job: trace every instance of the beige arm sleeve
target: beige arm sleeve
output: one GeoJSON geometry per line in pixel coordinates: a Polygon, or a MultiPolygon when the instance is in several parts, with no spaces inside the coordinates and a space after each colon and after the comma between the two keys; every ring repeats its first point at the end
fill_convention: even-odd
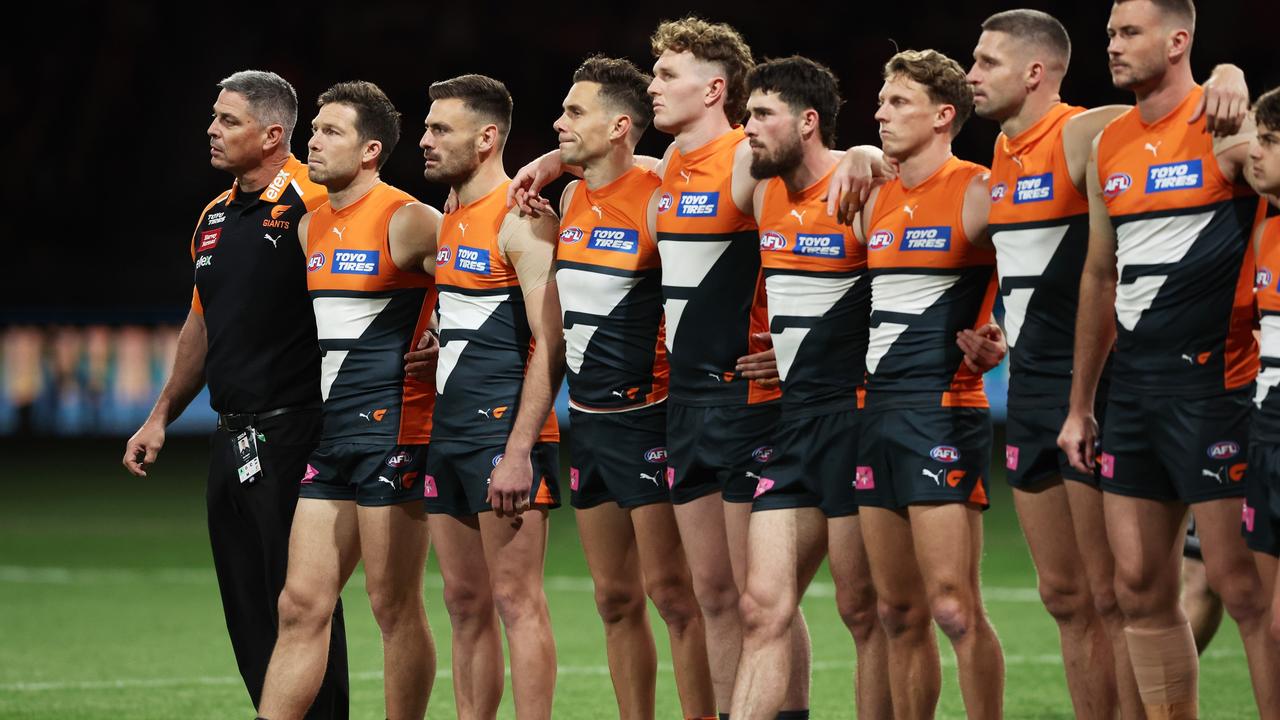
{"type": "Polygon", "coordinates": [[[558,219],[550,213],[536,217],[522,216],[514,210],[506,217],[498,233],[498,247],[515,269],[524,295],[549,284],[554,278],[555,244],[558,232],[558,219]]]}

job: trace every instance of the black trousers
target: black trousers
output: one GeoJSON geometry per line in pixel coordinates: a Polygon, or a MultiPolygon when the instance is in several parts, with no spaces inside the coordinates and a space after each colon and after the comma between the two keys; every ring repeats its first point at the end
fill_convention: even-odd
{"type": "MultiPolygon", "coordinates": [[[[238,667],[255,708],[260,704],[267,668],[277,637],[277,602],[286,580],[289,535],[301,479],[320,432],[319,410],[292,413],[264,420],[256,429],[266,436],[266,442],[258,442],[263,476],[251,485],[240,484],[237,472],[239,461],[232,444],[235,433],[218,429],[213,435],[207,489],[208,528],[224,613],[238,667]]],[[[349,687],[344,623],[340,599],[334,611],[325,679],[306,718],[347,720],[349,711],[349,687]]]]}

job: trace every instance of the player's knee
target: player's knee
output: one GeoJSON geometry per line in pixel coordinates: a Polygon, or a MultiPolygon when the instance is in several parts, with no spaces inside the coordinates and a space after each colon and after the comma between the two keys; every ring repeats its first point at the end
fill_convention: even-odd
{"type": "Polygon", "coordinates": [[[876,595],[871,587],[868,585],[862,588],[846,589],[837,587],[836,594],[837,609],[842,620],[853,636],[855,642],[862,642],[874,633],[880,621],[877,609],[876,595]]]}
{"type": "Polygon", "coordinates": [[[1176,598],[1163,598],[1164,593],[1158,591],[1154,576],[1149,573],[1143,573],[1139,568],[1123,568],[1117,565],[1114,590],[1118,605],[1124,617],[1128,620],[1147,618],[1165,611],[1171,612],[1176,604],[1176,598]]]}
{"type": "Polygon", "coordinates": [[[640,588],[624,583],[597,582],[595,588],[595,600],[597,611],[605,625],[613,625],[643,614],[645,609],[645,598],[640,588]]]}
{"type": "Polygon", "coordinates": [[[416,594],[408,589],[398,589],[391,587],[368,587],[367,590],[373,615],[380,629],[384,634],[392,632],[404,623],[412,621],[425,614],[420,593],[416,594]]]}
{"type": "Polygon", "coordinates": [[[678,634],[699,619],[701,613],[691,587],[676,576],[661,577],[646,581],[645,591],[669,629],[678,634]]]}
{"type": "Polygon", "coordinates": [[[929,609],[909,601],[897,602],[880,598],[877,602],[877,612],[880,622],[889,638],[895,638],[909,634],[927,632],[930,621],[929,609]]]}
{"type": "Polygon", "coordinates": [[[1090,587],[1093,606],[1096,613],[1106,623],[1123,623],[1121,610],[1116,595],[1114,585],[1106,584],[1099,587],[1090,587]]]}
{"type": "Polygon", "coordinates": [[[750,587],[740,597],[739,610],[742,620],[744,635],[752,637],[765,637],[772,638],[781,637],[789,632],[795,611],[795,604],[782,597],[777,593],[763,593],[750,587]]]}
{"type": "Polygon", "coordinates": [[[529,587],[519,581],[498,582],[493,589],[493,603],[502,622],[508,627],[522,624],[542,614],[545,609],[545,599],[540,590],[529,587]]]}
{"type": "Polygon", "coordinates": [[[964,596],[957,590],[952,589],[942,592],[930,600],[930,609],[932,617],[944,634],[954,642],[963,638],[971,632],[975,623],[975,610],[974,605],[970,598],[964,596]]]}
{"type": "Polygon", "coordinates": [[[716,618],[733,615],[738,612],[739,594],[731,578],[726,582],[715,582],[695,583],[695,595],[702,612],[707,618],[716,618]]]}
{"type": "Polygon", "coordinates": [[[485,624],[491,619],[493,611],[492,599],[487,587],[479,587],[458,583],[446,583],[443,595],[444,605],[455,628],[463,628],[478,624],[485,624]]]}
{"type": "Polygon", "coordinates": [[[1093,611],[1093,601],[1086,589],[1079,583],[1071,579],[1041,575],[1039,579],[1038,588],[1041,600],[1047,611],[1059,624],[1067,624],[1078,621],[1088,616],[1093,611]]]}
{"type": "Polygon", "coordinates": [[[333,613],[334,601],[330,600],[326,603],[327,598],[306,588],[301,588],[296,585],[287,584],[279,597],[277,605],[280,630],[302,628],[322,624],[333,613]]]}
{"type": "Polygon", "coordinates": [[[1223,607],[1229,616],[1239,624],[1257,622],[1264,619],[1268,612],[1268,598],[1264,597],[1262,586],[1251,559],[1246,556],[1243,562],[1236,563],[1232,566],[1208,571],[1209,586],[1221,599],[1223,607]]]}

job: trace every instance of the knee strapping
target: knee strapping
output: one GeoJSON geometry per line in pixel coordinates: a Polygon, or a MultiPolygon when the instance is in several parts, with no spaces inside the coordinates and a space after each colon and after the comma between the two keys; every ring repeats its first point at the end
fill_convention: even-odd
{"type": "Polygon", "coordinates": [[[1193,635],[1189,624],[1185,623],[1172,627],[1153,630],[1133,628],[1124,628],[1131,661],[1141,697],[1150,720],[1193,720],[1198,717],[1198,659],[1193,635]]]}

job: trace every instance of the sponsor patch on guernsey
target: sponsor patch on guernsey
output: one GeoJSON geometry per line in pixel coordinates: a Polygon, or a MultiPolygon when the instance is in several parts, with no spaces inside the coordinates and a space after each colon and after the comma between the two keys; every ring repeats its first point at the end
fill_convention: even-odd
{"type": "Polygon", "coordinates": [[[842,234],[836,233],[828,234],[797,234],[793,253],[802,256],[828,258],[845,258],[844,238],[842,234]]]}
{"type": "Polygon", "coordinates": [[[1054,198],[1053,185],[1053,175],[1051,172],[1038,175],[1018,177],[1014,197],[1014,203],[1019,204],[1033,202],[1050,201],[1054,198]]]}
{"type": "Polygon", "coordinates": [[[905,229],[901,247],[901,251],[916,251],[920,250],[937,251],[946,251],[950,250],[951,226],[931,226],[929,227],[909,227],[905,229]]]}
{"type": "Polygon", "coordinates": [[[336,249],[332,252],[331,274],[349,274],[376,275],[379,271],[379,251],[336,249]]]}
{"type": "Polygon", "coordinates": [[[597,227],[592,230],[588,244],[588,249],[603,250],[633,254],[638,253],[638,231],[634,229],[622,228],[597,227]]]}
{"type": "Polygon", "coordinates": [[[466,246],[459,246],[454,264],[456,270],[477,274],[490,274],[490,258],[488,249],[479,249],[466,246]]]}
{"type": "Polygon", "coordinates": [[[1149,166],[1145,191],[1149,193],[1198,188],[1203,187],[1202,163],[1200,159],[1149,166]]]}
{"type": "Polygon", "coordinates": [[[690,192],[681,192],[677,210],[677,217],[712,217],[717,216],[719,192],[704,192],[700,193],[690,192]]]}

